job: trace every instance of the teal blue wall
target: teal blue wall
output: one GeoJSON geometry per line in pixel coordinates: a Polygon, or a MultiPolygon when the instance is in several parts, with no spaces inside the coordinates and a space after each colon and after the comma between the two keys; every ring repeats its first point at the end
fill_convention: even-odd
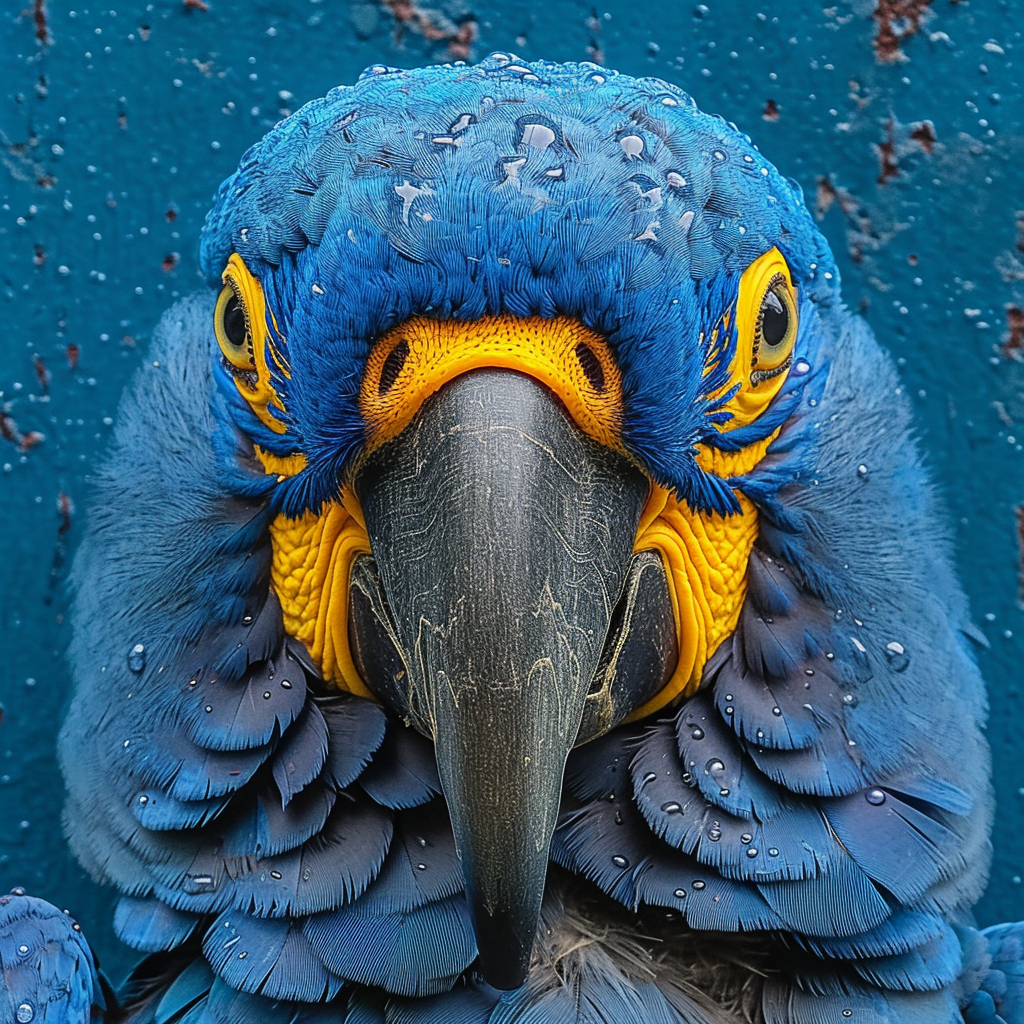
{"type": "MultiPolygon", "coordinates": [[[[82,531],[90,471],[107,444],[120,390],[141,359],[159,314],[176,297],[202,287],[196,264],[196,240],[210,196],[245,148],[287,112],[375,62],[414,65],[446,57],[448,46],[397,23],[380,0],[352,4],[320,0],[210,0],[209,10],[187,10],[180,0],[75,8],[50,0],[48,43],[38,43],[29,0],[17,0],[0,18],[0,408],[23,436],[36,430],[46,437],[26,452],[0,437],[0,738],[0,892],[17,883],[74,911],[114,976],[130,962],[109,931],[109,895],[93,886],[68,858],[60,827],[62,788],[54,756],[54,736],[68,692],[66,566],[82,531]],[[69,528],[61,533],[60,493],[73,502],[69,528]],[[81,348],[78,366],[70,369],[65,352],[71,342],[81,348]],[[36,376],[36,355],[51,374],[47,391],[36,376]]],[[[919,33],[903,42],[904,61],[878,65],[871,44],[876,28],[870,1],[815,3],[711,0],[705,5],[607,0],[599,7],[574,0],[467,0],[437,10],[456,24],[474,14],[480,26],[472,53],[511,48],[527,58],[596,59],[634,75],[661,75],[689,89],[701,106],[739,124],[781,169],[801,182],[813,206],[825,177],[837,192],[820,222],[839,258],[848,305],[860,309],[901,365],[927,456],[950,511],[961,575],[990,648],[980,654],[992,701],[991,736],[999,807],[993,880],[979,913],[985,922],[1024,917],[1024,774],[1020,744],[1024,641],[1014,507],[1024,502],[1024,363],[1001,354],[1010,303],[1024,308],[1024,211],[1024,53],[1019,2],[935,0],[919,33]],[[899,172],[881,185],[878,145],[890,139],[899,172]],[[931,121],[937,139],[929,154],[911,134],[920,121],[931,121]],[[778,106],[777,120],[762,117],[769,98],[778,106]]]]}

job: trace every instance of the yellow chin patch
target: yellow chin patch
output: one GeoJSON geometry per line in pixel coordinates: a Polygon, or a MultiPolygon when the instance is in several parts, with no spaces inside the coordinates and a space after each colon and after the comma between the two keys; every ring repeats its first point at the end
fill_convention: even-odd
{"type": "MultiPolygon", "coordinates": [[[[281,605],[285,632],[303,643],[326,682],[339,689],[372,699],[376,699],[360,678],[353,661],[348,638],[349,581],[352,563],[357,555],[370,552],[370,544],[359,504],[354,494],[346,487],[341,502],[331,502],[318,514],[311,511],[296,519],[278,515],[270,525],[272,552],[271,584],[281,605]]],[[[306,462],[301,455],[283,460],[257,448],[256,454],[268,472],[283,478],[300,471],[306,462]]]]}
{"type": "MultiPolygon", "coordinates": [[[[759,528],[756,508],[744,494],[737,492],[740,512],[726,516],[711,512],[697,512],[660,487],[654,486],[641,518],[633,550],[658,550],[665,567],[675,618],[678,649],[677,667],[663,690],[625,720],[634,721],[658,711],[678,697],[690,696],[698,690],[706,663],[721,643],[734,632],[747,593],[747,565],[759,528]]],[[[698,445],[697,461],[703,470],[726,479],[744,474],[758,465],[778,431],[764,440],[735,453],[698,445]]]]}
{"type": "MultiPolygon", "coordinates": [[[[561,399],[579,427],[603,444],[621,451],[622,390],[619,372],[604,341],[577,322],[569,320],[490,318],[469,324],[415,318],[381,338],[373,349],[362,384],[360,404],[368,425],[369,449],[397,435],[413,418],[422,403],[448,381],[474,368],[501,367],[524,372],[545,384],[561,399]]],[[[664,689],[626,720],[640,719],[697,690],[708,658],[735,629],[747,591],[747,564],[759,529],[756,507],[739,492],[740,513],[727,516],[697,512],[654,485],[638,527],[634,550],[658,550],[664,563],[674,611],[679,650],[678,665],[664,689]]],[[[340,500],[294,520],[281,515],[271,523],[272,586],[281,603],[286,631],[305,645],[327,684],[366,697],[374,697],[356,671],[348,639],[349,581],[353,559],[371,550],[362,513],[354,493],[346,487],[340,500]]],[[[746,474],[760,462],[777,433],[736,453],[699,445],[697,462],[704,471],[725,479],[746,474]]],[[[284,480],[305,468],[303,456],[278,458],[257,448],[256,453],[267,473],[284,480]]]]}
{"type": "Polygon", "coordinates": [[[563,402],[579,428],[605,446],[621,452],[622,395],[621,376],[605,340],[579,322],[565,317],[549,318],[486,317],[470,323],[414,317],[382,337],[373,348],[366,367],[360,395],[360,409],[367,424],[369,440],[368,451],[402,432],[428,397],[457,376],[479,368],[503,368],[527,374],[546,386],[563,402]]]}

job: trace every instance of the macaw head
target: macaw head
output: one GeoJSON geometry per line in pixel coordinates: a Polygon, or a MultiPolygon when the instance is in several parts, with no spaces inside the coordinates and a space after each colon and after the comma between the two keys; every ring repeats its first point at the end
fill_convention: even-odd
{"type": "Polygon", "coordinates": [[[699,112],[688,96],[659,80],[636,80],[587,65],[528,64],[498,53],[479,65],[400,71],[380,66],[286,119],[248,153],[221,191],[207,223],[202,254],[205,273],[220,290],[210,334],[223,469],[237,493],[261,496],[273,508],[271,581],[289,634],[303,642],[325,685],[377,700],[433,740],[472,909],[484,975],[499,988],[519,986],[528,968],[568,754],[626,720],[639,720],[696,693],[716,650],[735,630],[749,588],[748,557],[769,510],[765,493],[800,481],[774,479],[770,456],[800,403],[814,402],[828,372],[823,323],[839,287],[833,261],[800,196],[733,126],[699,112]]]}

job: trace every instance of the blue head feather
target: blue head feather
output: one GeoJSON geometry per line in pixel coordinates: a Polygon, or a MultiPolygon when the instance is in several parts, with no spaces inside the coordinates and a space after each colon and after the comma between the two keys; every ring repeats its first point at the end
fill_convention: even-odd
{"type": "MultiPolygon", "coordinates": [[[[224,183],[207,221],[202,248],[203,270],[214,283],[234,250],[262,282],[292,374],[274,377],[286,408],[287,433],[272,436],[228,388],[221,389],[232,418],[261,445],[277,452],[303,451],[310,469],[279,488],[274,503],[293,512],[330,499],[365,434],[356,399],[363,368],[373,340],[413,314],[466,321],[501,314],[575,317],[607,338],[622,369],[626,406],[623,440],[657,481],[698,507],[730,512],[737,506],[730,488],[696,468],[694,444],[719,441],[720,404],[709,397],[724,381],[704,374],[712,330],[734,301],[741,271],[774,245],[783,251],[806,307],[835,302],[839,281],[827,245],[808,215],[798,187],[781,176],[734,126],[698,110],[688,95],[660,80],[631,78],[588,64],[522,63],[498,54],[476,67],[450,66],[404,71],[371,68],[352,88],[338,88],[283,121],[245,155],[238,171],[224,183]]],[[[774,429],[787,415],[784,402],[777,413],[724,444],[748,444],[774,429]]],[[[796,354],[814,360],[814,318],[806,315],[796,354]]]]}

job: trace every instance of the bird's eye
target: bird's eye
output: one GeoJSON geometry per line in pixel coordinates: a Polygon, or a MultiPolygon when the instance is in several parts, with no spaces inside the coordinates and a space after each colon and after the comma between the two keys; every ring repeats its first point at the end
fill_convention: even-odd
{"type": "Polygon", "coordinates": [[[248,403],[259,420],[274,433],[284,433],[286,428],[279,415],[285,412],[283,383],[289,376],[285,338],[280,330],[273,312],[268,306],[260,280],[250,272],[238,254],[232,253],[221,276],[223,284],[214,309],[214,329],[222,359],[222,369],[230,373],[240,394],[248,403]]]}
{"type": "Polygon", "coordinates": [[[710,350],[713,368],[717,344],[735,330],[735,350],[729,366],[729,379],[720,392],[732,391],[732,396],[721,409],[730,417],[721,429],[728,431],[752,423],[767,409],[786,381],[789,368],[793,361],[799,330],[799,311],[796,294],[788,264],[778,248],[772,248],[748,266],[741,276],[735,304],[722,315],[719,325],[711,336],[713,344],[710,350]]]}
{"type": "Polygon", "coordinates": [[[780,272],[771,279],[762,297],[755,326],[750,379],[753,387],[781,373],[790,365],[796,333],[797,315],[793,293],[785,277],[780,272]]]}
{"type": "Polygon", "coordinates": [[[214,318],[215,331],[222,354],[231,366],[241,371],[252,371],[255,367],[255,357],[248,317],[242,298],[233,283],[229,282],[223,288],[218,298],[214,318]]]}

